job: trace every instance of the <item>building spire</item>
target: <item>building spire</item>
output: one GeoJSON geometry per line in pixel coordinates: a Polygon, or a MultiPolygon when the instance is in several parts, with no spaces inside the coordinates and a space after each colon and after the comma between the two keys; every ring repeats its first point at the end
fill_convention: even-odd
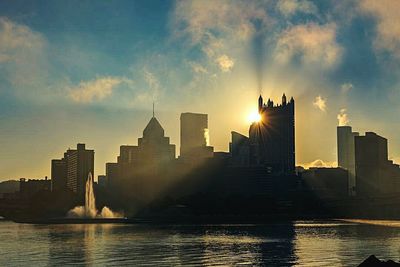
{"type": "Polygon", "coordinates": [[[258,100],[258,112],[261,113],[263,105],[263,99],[261,95],[261,93],[258,100]]]}

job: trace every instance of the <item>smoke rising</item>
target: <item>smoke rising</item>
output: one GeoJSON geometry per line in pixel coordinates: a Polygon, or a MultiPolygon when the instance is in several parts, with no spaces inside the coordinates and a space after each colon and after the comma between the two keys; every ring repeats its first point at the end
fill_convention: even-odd
{"type": "Polygon", "coordinates": [[[341,109],[339,114],[337,116],[339,126],[345,126],[349,123],[349,119],[347,113],[346,114],[346,109],[341,109]]]}

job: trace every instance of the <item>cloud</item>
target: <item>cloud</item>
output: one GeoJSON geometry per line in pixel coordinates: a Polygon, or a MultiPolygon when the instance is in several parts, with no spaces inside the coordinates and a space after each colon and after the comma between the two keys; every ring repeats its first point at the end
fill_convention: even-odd
{"type": "Polygon", "coordinates": [[[175,38],[182,38],[189,41],[189,47],[198,47],[207,57],[210,64],[215,64],[223,71],[229,71],[233,65],[233,60],[227,57],[226,53],[236,49],[241,48],[252,39],[257,30],[255,23],[265,30],[269,28],[272,23],[272,19],[267,15],[266,8],[270,1],[245,1],[241,0],[235,1],[222,0],[218,1],[196,0],[191,1],[177,1],[172,18],[172,28],[175,38]]]}
{"type": "Polygon", "coordinates": [[[0,86],[5,86],[4,82],[8,82],[10,86],[5,89],[13,89],[14,94],[21,97],[36,96],[39,90],[43,91],[47,87],[48,75],[48,65],[46,51],[47,41],[41,34],[34,31],[24,25],[16,23],[5,17],[0,17],[0,65],[1,63],[0,74],[4,75],[5,79],[0,86]]]}
{"type": "Polygon", "coordinates": [[[217,62],[221,71],[225,72],[229,72],[234,66],[234,60],[229,57],[225,54],[217,58],[217,62]]]}
{"type": "Polygon", "coordinates": [[[342,93],[347,93],[352,89],[354,88],[353,84],[351,83],[345,83],[341,85],[341,89],[342,93]]]}
{"type": "Polygon", "coordinates": [[[199,73],[197,74],[201,73],[204,74],[208,73],[207,69],[200,64],[196,62],[192,61],[189,61],[188,64],[189,64],[191,68],[194,73],[199,73]]]}
{"type": "Polygon", "coordinates": [[[312,2],[305,0],[279,0],[277,4],[277,8],[285,17],[289,17],[297,13],[298,12],[306,14],[316,14],[318,13],[318,9],[312,2]]]}
{"type": "Polygon", "coordinates": [[[344,109],[341,109],[339,114],[337,115],[338,123],[339,126],[346,126],[349,122],[350,121],[346,112],[346,109],[342,108],[344,109]]]}
{"type": "MultiPolygon", "coordinates": [[[[152,97],[153,101],[157,99],[159,97],[160,91],[160,83],[157,77],[151,72],[146,68],[143,69],[144,79],[147,84],[152,92],[152,97]]],[[[143,94],[146,95],[148,96],[146,97],[147,99],[149,94],[147,93],[143,94]]]]}
{"type": "Polygon", "coordinates": [[[314,101],[313,104],[313,106],[319,109],[324,112],[326,111],[326,100],[321,97],[322,96],[317,96],[314,101]]]}
{"type": "Polygon", "coordinates": [[[299,57],[304,64],[319,64],[320,66],[329,68],[335,66],[340,61],[342,54],[342,48],[336,41],[336,23],[331,23],[323,25],[319,25],[315,23],[309,23],[289,27],[288,29],[282,32],[278,38],[277,44],[275,50],[275,59],[281,63],[288,63],[292,58],[299,57]]]}
{"type": "Polygon", "coordinates": [[[19,24],[15,23],[8,19],[4,17],[0,17],[0,63],[8,62],[12,62],[21,63],[22,59],[20,55],[21,54],[43,48],[45,41],[40,34],[33,32],[29,27],[19,24]]]}
{"type": "Polygon", "coordinates": [[[307,169],[312,168],[324,168],[337,167],[337,162],[333,161],[334,162],[326,162],[320,159],[319,159],[312,161],[313,162],[303,164],[303,167],[307,169]]]}
{"type": "Polygon", "coordinates": [[[95,101],[100,101],[107,97],[111,95],[114,89],[119,85],[124,82],[128,82],[125,78],[115,77],[107,76],[109,77],[101,77],[94,80],[88,81],[84,81],[80,82],[78,86],[69,88],[69,97],[74,101],[80,103],[89,103],[95,101]]]}
{"type": "Polygon", "coordinates": [[[374,0],[363,0],[359,2],[359,6],[362,13],[373,16],[377,21],[377,34],[374,41],[374,45],[375,49],[379,52],[386,51],[391,53],[398,59],[400,59],[400,17],[398,13],[400,9],[400,1],[396,0],[382,0],[378,1],[374,0]]]}

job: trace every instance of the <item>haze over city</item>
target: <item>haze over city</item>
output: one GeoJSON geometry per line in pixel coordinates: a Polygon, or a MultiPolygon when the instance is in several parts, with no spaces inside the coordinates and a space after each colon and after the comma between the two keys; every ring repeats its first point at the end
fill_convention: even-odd
{"type": "Polygon", "coordinates": [[[218,151],[228,151],[231,129],[248,135],[249,116],[257,110],[256,99],[261,92],[264,97],[279,101],[283,92],[296,99],[296,165],[336,165],[336,125],[349,123],[359,132],[374,131],[389,139],[389,158],[399,163],[400,153],[400,142],[398,117],[400,96],[398,75],[400,55],[400,19],[396,13],[400,5],[397,1],[348,1],[344,2],[330,1],[283,0],[279,1],[217,1],[210,5],[204,1],[123,1],[103,2],[57,1],[43,5],[20,1],[0,2],[0,132],[1,158],[0,179],[15,179],[21,177],[43,177],[51,172],[49,159],[57,157],[67,149],[82,141],[95,150],[95,174],[105,173],[104,164],[117,158],[119,144],[134,144],[152,115],[152,104],[155,103],[155,113],[179,153],[179,113],[188,111],[209,114],[210,144],[218,151]]]}

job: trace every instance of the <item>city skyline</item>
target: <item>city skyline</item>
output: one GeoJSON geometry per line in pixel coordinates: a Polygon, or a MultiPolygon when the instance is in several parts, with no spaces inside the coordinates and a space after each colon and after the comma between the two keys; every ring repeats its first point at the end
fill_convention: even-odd
{"type": "Polygon", "coordinates": [[[151,116],[152,101],[156,106],[156,115],[179,155],[179,114],[184,111],[209,114],[210,144],[217,151],[228,151],[231,130],[247,135],[248,115],[258,109],[254,100],[258,97],[260,76],[256,77],[253,70],[261,71],[262,96],[278,101],[283,92],[296,98],[296,165],[306,165],[318,159],[332,164],[336,159],[336,130],[338,116],[360,132],[372,131],[389,139],[389,157],[399,163],[400,153],[400,142],[398,118],[400,97],[398,87],[399,81],[396,75],[399,65],[399,52],[396,45],[400,42],[395,25],[388,22],[400,20],[389,10],[396,10],[396,1],[385,1],[385,5],[376,5],[373,0],[343,3],[292,0],[284,1],[249,2],[247,12],[240,12],[245,2],[235,1],[229,5],[223,1],[211,6],[203,2],[125,2],[80,4],[64,2],[42,4],[38,1],[25,6],[18,1],[0,3],[0,65],[0,76],[4,82],[0,86],[0,131],[1,159],[0,179],[50,176],[50,159],[59,157],[69,147],[81,142],[96,151],[95,174],[105,174],[104,164],[116,158],[120,144],[136,145],[135,141],[151,116]],[[258,49],[252,41],[261,38],[264,49],[258,49]],[[299,37],[304,36],[315,42],[306,42],[299,37]],[[253,58],[258,57],[264,59],[261,63],[253,58]]]}

